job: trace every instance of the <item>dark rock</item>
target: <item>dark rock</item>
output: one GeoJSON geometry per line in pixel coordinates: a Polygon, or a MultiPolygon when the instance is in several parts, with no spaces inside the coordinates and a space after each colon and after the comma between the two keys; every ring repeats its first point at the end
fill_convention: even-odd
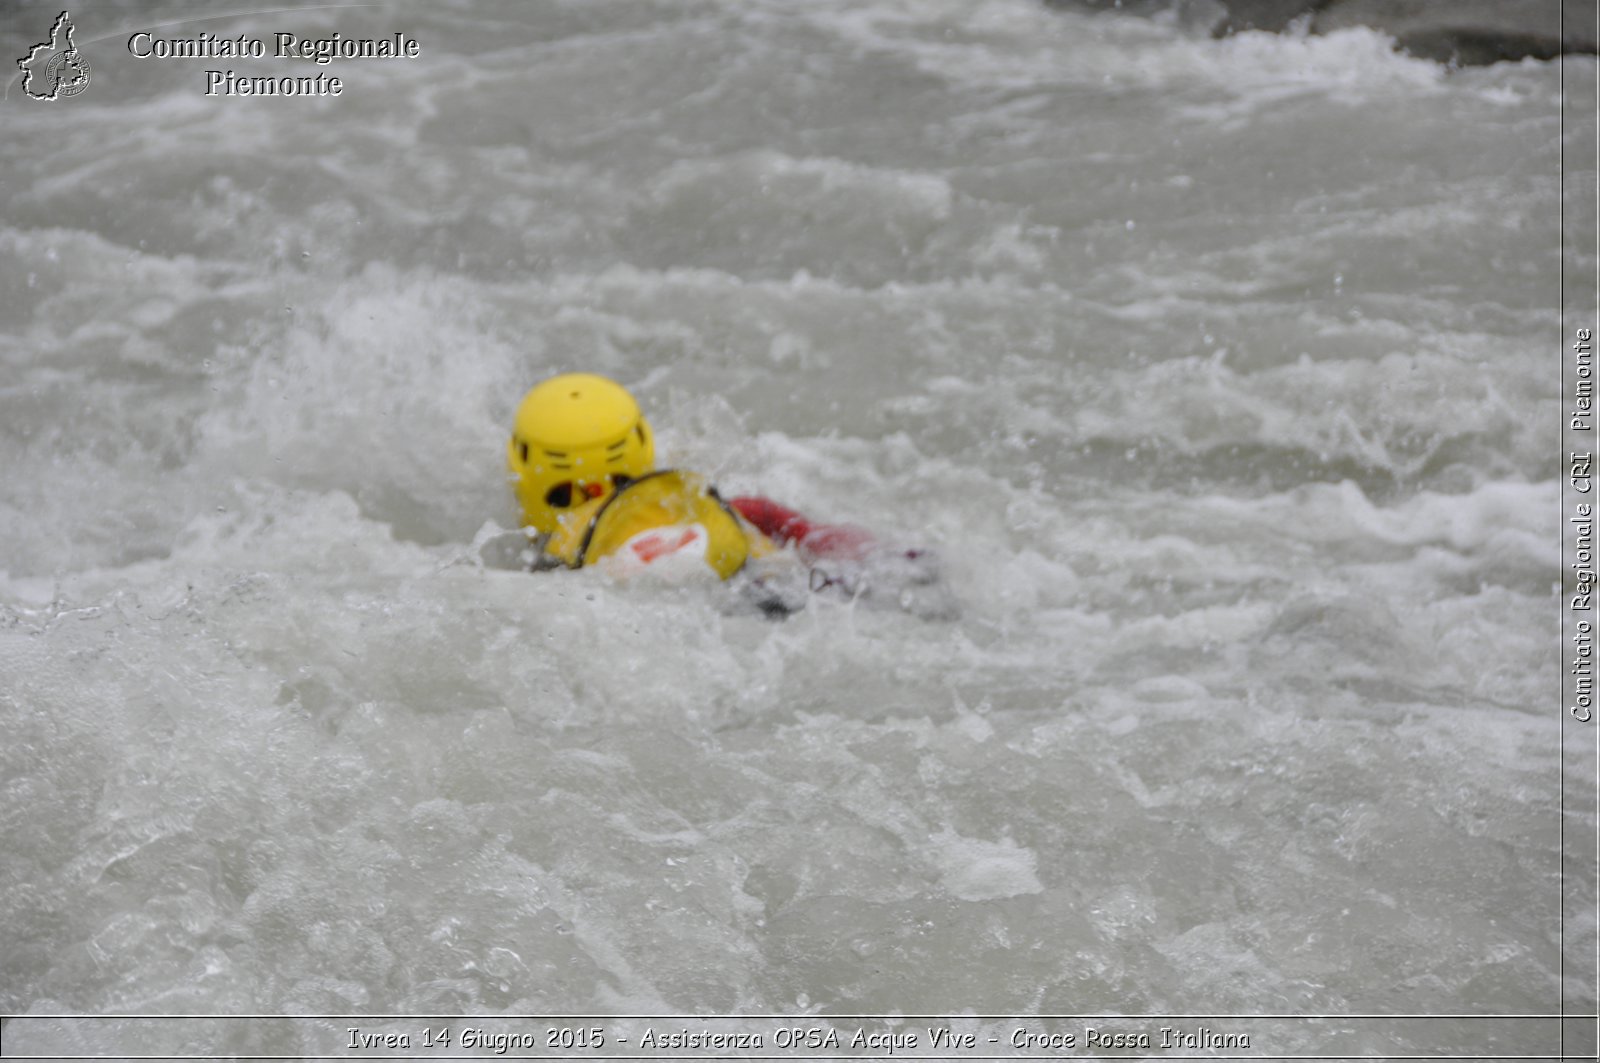
{"type": "Polygon", "coordinates": [[[1363,24],[1393,35],[1401,48],[1414,55],[1464,65],[1480,65],[1523,58],[1550,59],[1564,53],[1597,53],[1596,0],[1563,0],[1559,5],[1546,0],[1330,0],[1315,14],[1311,29],[1319,33],[1363,24]]]}
{"type": "Polygon", "coordinates": [[[1282,32],[1296,19],[1313,14],[1326,5],[1327,0],[1224,0],[1227,15],[1215,31],[1218,36],[1249,30],[1282,32]]]}
{"type": "MultiPolygon", "coordinates": [[[[1043,0],[1044,6],[1062,9],[1115,11],[1138,16],[1175,15],[1180,25],[1205,31],[1221,28],[1229,16],[1228,0],[1043,0]]],[[[1293,0],[1303,6],[1306,0],[1293,0]]]]}
{"type": "Polygon", "coordinates": [[[1181,23],[1221,36],[1248,30],[1278,32],[1301,27],[1317,34],[1364,25],[1394,36],[1398,46],[1412,55],[1460,65],[1480,65],[1526,58],[1549,59],[1564,53],[1600,54],[1596,28],[1597,0],[1462,0],[1044,0],[1049,6],[1120,10],[1135,14],[1176,13],[1181,23]]]}

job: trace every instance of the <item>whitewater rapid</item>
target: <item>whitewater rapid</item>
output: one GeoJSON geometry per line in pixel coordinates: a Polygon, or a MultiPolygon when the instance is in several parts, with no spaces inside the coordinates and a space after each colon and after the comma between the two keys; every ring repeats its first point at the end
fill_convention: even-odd
{"type": "MultiPolygon", "coordinates": [[[[412,62],[338,61],[339,99],[206,100],[202,60],[136,61],[125,36],[188,9],[74,11],[94,80],[81,97],[30,107],[8,98],[0,173],[0,928],[0,1011],[9,1014],[1444,1014],[1548,1013],[1594,999],[1593,924],[1572,917],[1563,985],[1561,891],[1593,896],[1592,868],[1561,867],[1556,436],[1558,382],[1545,349],[1560,295],[1560,79],[1594,78],[1592,57],[1454,71],[1395,53],[1377,32],[1205,38],[1172,21],[1074,14],[1019,0],[441,5],[240,15],[228,33],[408,33],[422,48],[412,62]],[[624,588],[588,572],[531,575],[486,564],[481,546],[516,523],[502,461],[515,401],[545,375],[572,369],[612,375],[639,396],[668,464],[938,553],[961,615],[942,622],[819,595],[781,624],[731,607],[718,588],[624,588]]],[[[198,1021],[139,1032],[140,1051],[336,1054],[340,1021],[278,1025],[252,1041],[198,1021]]],[[[1469,1018],[1382,1036],[1285,1023],[1271,1051],[1424,1052],[1477,1035],[1469,1018]]],[[[132,1052],[129,1029],[85,1020],[11,1021],[7,1052],[132,1052]]],[[[48,27],[32,7],[5,19],[19,43],[48,27]]],[[[1570,159],[1593,158],[1593,127],[1568,129],[1570,159]]],[[[1567,266],[1593,268],[1570,231],[1567,266]]]]}

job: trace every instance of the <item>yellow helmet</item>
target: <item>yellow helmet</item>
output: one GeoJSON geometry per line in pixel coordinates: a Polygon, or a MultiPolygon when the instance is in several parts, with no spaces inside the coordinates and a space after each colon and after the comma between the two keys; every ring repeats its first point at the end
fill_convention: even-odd
{"type": "Polygon", "coordinates": [[[544,533],[555,532],[561,517],[591,500],[606,497],[620,486],[651,471],[654,463],[653,436],[633,397],[614,381],[592,374],[573,373],[550,378],[528,392],[518,408],[508,446],[509,479],[522,508],[524,524],[544,533]]]}

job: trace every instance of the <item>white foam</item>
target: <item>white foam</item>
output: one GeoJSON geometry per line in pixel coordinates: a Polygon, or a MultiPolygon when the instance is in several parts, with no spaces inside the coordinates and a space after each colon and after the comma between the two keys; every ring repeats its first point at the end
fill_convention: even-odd
{"type": "Polygon", "coordinates": [[[986,901],[1039,893],[1044,889],[1037,875],[1037,859],[1034,853],[1009,841],[994,842],[946,833],[934,838],[935,853],[940,869],[943,887],[964,901],[986,901]]]}

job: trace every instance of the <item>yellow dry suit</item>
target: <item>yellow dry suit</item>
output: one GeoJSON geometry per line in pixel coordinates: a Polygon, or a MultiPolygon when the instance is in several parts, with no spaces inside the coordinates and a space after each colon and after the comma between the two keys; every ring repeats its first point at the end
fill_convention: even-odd
{"type": "Polygon", "coordinates": [[[739,572],[750,558],[766,556],[776,549],[773,543],[731,509],[701,476],[678,470],[660,470],[626,482],[610,494],[581,505],[563,517],[545,544],[545,552],[571,568],[598,565],[622,576],[645,572],[674,579],[703,573],[707,567],[724,581],[739,572]]]}

